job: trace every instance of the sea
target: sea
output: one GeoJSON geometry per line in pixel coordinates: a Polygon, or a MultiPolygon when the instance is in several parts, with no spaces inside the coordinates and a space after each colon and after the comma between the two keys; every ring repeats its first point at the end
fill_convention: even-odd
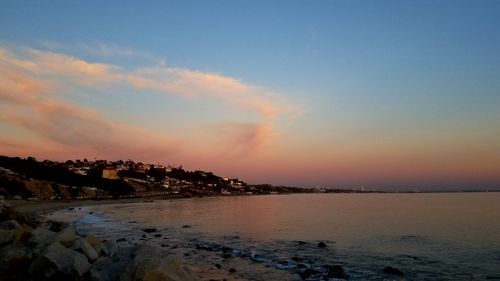
{"type": "Polygon", "coordinates": [[[339,277],[331,274],[331,266],[340,266],[349,280],[500,280],[500,192],[479,193],[420,193],[310,194],[235,196],[143,201],[139,202],[106,204],[59,210],[47,215],[52,219],[71,222],[81,234],[94,234],[103,239],[115,239],[121,246],[149,244],[186,263],[200,266],[207,271],[225,271],[238,280],[335,280],[339,277]],[[390,274],[384,271],[388,266],[398,270],[401,274],[390,274]]]}

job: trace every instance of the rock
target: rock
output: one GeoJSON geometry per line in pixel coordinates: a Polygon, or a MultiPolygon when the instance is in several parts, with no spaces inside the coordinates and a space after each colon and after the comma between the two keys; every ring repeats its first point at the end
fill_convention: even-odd
{"type": "Polygon", "coordinates": [[[236,271],[236,269],[232,268],[231,268],[227,271],[230,273],[235,273],[236,271]]]}
{"type": "Polygon", "coordinates": [[[64,245],[69,245],[75,240],[78,238],[73,227],[72,226],[68,226],[61,231],[56,234],[53,240],[54,242],[58,242],[64,245]]]}
{"type": "Polygon", "coordinates": [[[11,220],[0,223],[0,246],[2,246],[10,243],[16,240],[17,237],[22,233],[23,229],[22,227],[17,221],[13,220],[11,220]]]}
{"type": "Polygon", "coordinates": [[[85,254],[88,259],[92,262],[98,259],[99,255],[97,252],[85,239],[79,237],[75,240],[74,240],[71,248],[81,253],[85,254]]]}
{"type": "Polygon", "coordinates": [[[128,240],[125,238],[120,238],[115,241],[117,242],[124,242],[128,240]]]}
{"type": "MultiPolygon", "coordinates": [[[[94,281],[119,281],[121,275],[127,266],[127,265],[134,256],[134,252],[133,248],[123,248],[117,250],[112,256],[108,257],[102,257],[93,263],[86,275],[86,279],[94,281]]],[[[110,241],[104,242],[106,243],[110,241]]]]}
{"type": "Polygon", "coordinates": [[[44,253],[34,260],[29,269],[30,275],[36,280],[44,279],[57,280],[76,280],[81,279],[83,275],[90,267],[89,263],[86,256],[76,251],[67,248],[58,242],[54,242],[48,247],[44,253]]]}
{"type": "Polygon", "coordinates": [[[14,247],[7,251],[4,256],[4,263],[10,270],[14,270],[23,269],[27,267],[33,257],[32,251],[29,248],[25,247],[14,247]]]}
{"type": "Polygon", "coordinates": [[[157,231],[157,229],[155,228],[146,228],[142,230],[147,233],[152,233],[157,231]]]}
{"type": "Polygon", "coordinates": [[[312,269],[308,269],[310,268],[306,269],[302,272],[300,274],[301,279],[305,279],[309,278],[309,277],[320,273],[319,271],[312,269]]]}
{"type": "Polygon", "coordinates": [[[348,277],[345,272],[341,265],[335,265],[333,266],[326,266],[328,270],[328,277],[332,278],[341,279],[347,279],[348,277]]]}
{"type": "Polygon", "coordinates": [[[386,274],[401,276],[405,275],[404,274],[403,272],[396,268],[389,266],[388,266],[384,268],[383,271],[386,274]]]}
{"type": "Polygon", "coordinates": [[[154,237],[162,237],[162,234],[158,234],[160,233],[156,234],[155,233],[154,237]]]}
{"type": "Polygon", "coordinates": [[[183,225],[182,228],[191,228],[191,226],[189,225],[183,225]]]}
{"type": "Polygon", "coordinates": [[[49,230],[51,231],[58,232],[62,231],[66,226],[67,228],[67,224],[61,222],[51,221],[49,230]]]}
{"type": "Polygon", "coordinates": [[[102,241],[98,238],[92,235],[89,235],[84,238],[95,250],[100,256],[106,255],[106,256],[110,254],[108,249],[102,241]]]}
{"type": "Polygon", "coordinates": [[[104,257],[96,261],[89,270],[88,276],[90,280],[95,281],[187,281],[194,281],[199,279],[189,270],[175,261],[163,258],[159,250],[151,246],[139,246],[135,247],[119,249],[117,253],[110,257],[104,257]]]}
{"type": "Polygon", "coordinates": [[[31,231],[31,237],[28,242],[28,244],[32,244],[34,245],[33,250],[36,256],[42,253],[48,245],[50,245],[53,241],[53,237],[54,237],[56,233],[49,230],[45,228],[39,227],[31,231]]]}
{"type": "Polygon", "coordinates": [[[108,251],[108,255],[112,255],[117,252],[118,248],[117,242],[113,240],[109,240],[105,242],[104,243],[104,244],[108,251]]]}
{"type": "Polygon", "coordinates": [[[220,256],[225,259],[231,258],[231,254],[227,253],[224,253],[220,256]]]}
{"type": "Polygon", "coordinates": [[[317,245],[318,248],[325,248],[328,246],[323,242],[319,242],[317,245]]]}
{"type": "Polygon", "coordinates": [[[306,245],[307,243],[303,241],[298,241],[298,244],[301,245],[306,245]]]}
{"type": "Polygon", "coordinates": [[[215,264],[215,267],[219,269],[221,268],[221,265],[219,264],[215,264]]]}
{"type": "Polygon", "coordinates": [[[46,200],[50,200],[54,195],[54,191],[52,188],[50,183],[45,181],[37,180],[31,180],[27,181],[24,181],[24,185],[25,191],[31,194],[30,198],[31,197],[33,197],[46,200]]]}

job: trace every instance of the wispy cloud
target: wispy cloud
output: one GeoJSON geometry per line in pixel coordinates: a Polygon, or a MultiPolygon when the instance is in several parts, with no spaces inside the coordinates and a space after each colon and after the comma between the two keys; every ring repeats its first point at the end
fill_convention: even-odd
{"type": "MultiPolygon", "coordinates": [[[[15,51],[0,48],[0,100],[15,106],[2,111],[0,120],[9,124],[29,130],[55,145],[69,149],[79,149],[104,155],[112,156],[123,155],[126,150],[132,154],[170,155],[181,150],[183,142],[171,136],[162,136],[138,127],[111,120],[102,112],[58,100],[51,94],[65,84],[67,90],[73,86],[100,89],[104,86],[128,86],[140,90],[146,90],[168,95],[175,95],[201,102],[206,99],[218,100],[233,109],[252,112],[261,117],[260,121],[251,123],[232,120],[220,126],[227,138],[228,150],[233,155],[243,155],[258,148],[269,136],[273,135],[273,122],[278,117],[292,113],[296,110],[283,96],[225,75],[164,66],[156,66],[127,69],[111,64],[87,61],[83,59],[56,52],[48,52],[28,48],[15,51]],[[19,111],[14,107],[21,107],[29,110],[19,111]]],[[[107,52],[114,51],[110,48],[102,48],[107,52]]]]}
{"type": "Polygon", "coordinates": [[[55,52],[61,52],[65,53],[68,52],[77,51],[85,53],[95,57],[104,58],[111,58],[115,57],[120,58],[138,58],[140,59],[153,60],[157,58],[153,55],[145,51],[133,48],[127,46],[123,46],[114,44],[108,44],[101,42],[96,41],[94,42],[88,42],[62,43],[54,41],[49,41],[47,40],[42,42],[42,46],[48,50],[55,52]]]}
{"type": "MultiPolygon", "coordinates": [[[[106,119],[102,113],[94,110],[66,102],[55,100],[49,93],[54,87],[55,82],[49,79],[45,80],[32,76],[22,71],[27,65],[11,57],[4,51],[0,53],[0,100],[3,106],[0,115],[0,121],[6,122],[10,125],[30,131],[41,137],[43,141],[35,140],[37,142],[64,152],[78,150],[84,155],[95,155],[112,158],[138,156],[142,158],[161,157],[168,157],[181,150],[181,141],[156,134],[136,126],[126,124],[106,119]]],[[[11,135],[10,139],[3,138],[4,150],[12,149],[19,150],[19,144],[15,145],[11,135]]]]}
{"type": "Polygon", "coordinates": [[[224,152],[221,152],[221,156],[230,158],[235,157],[239,157],[254,153],[272,138],[277,136],[272,129],[271,125],[264,123],[229,123],[225,124],[221,124],[214,126],[215,131],[219,134],[226,137],[220,140],[219,146],[225,148],[224,152]]]}

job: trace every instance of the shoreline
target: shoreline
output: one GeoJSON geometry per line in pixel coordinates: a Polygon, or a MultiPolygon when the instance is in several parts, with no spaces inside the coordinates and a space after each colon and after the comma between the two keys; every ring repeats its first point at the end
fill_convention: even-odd
{"type": "MultiPolygon", "coordinates": [[[[73,219],[63,222],[59,220],[54,220],[46,216],[53,212],[68,209],[83,207],[98,207],[102,205],[124,204],[143,203],[148,203],[154,201],[191,199],[199,197],[177,197],[168,198],[140,198],[120,199],[98,200],[70,200],[58,201],[50,200],[46,201],[38,200],[6,200],[7,205],[11,207],[13,211],[33,218],[44,223],[54,222],[72,225],[80,219],[73,219]]],[[[193,263],[183,259],[173,258],[183,266],[189,269],[201,281],[217,280],[236,281],[243,281],[247,280],[239,276],[235,276],[221,270],[214,270],[212,263],[208,262],[200,263],[193,263]]],[[[84,234],[94,236],[92,232],[84,234]]],[[[225,197],[223,196],[205,196],[208,197],[225,197]]],[[[147,243],[143,245],[149,245],[147,243]]]]}
{"type": "MultiPolygon", "coordinates": [[[[67,221],[54,220],[46,216],[52,212],[67,209],[81,207],[89,207],[105,205],[149,202],[156,200],[189,199],[187,198],[158,198],[154,199],[148,198],[133,198],[129,199],[97,200],[91,200],[55,201],[40,201],[18,200],[12,200],[4,201],[4,203],[12,212],[17,217],[21,216],[27,218],[32,221],[35,228],[43,227],[54,223],[68,226],[72,232],[76,233],[78,240],[78,230],[71,227],[79,219],[72,219],[67,221]]],[[[214,272],[213,270],[208,270],[210,263],[190,263],[185,260],[169,256],[164,253],[160,257],[176,262],[181,267],[185,267],[194,274],[196,280],[204,281],[213,280],[223,280],[232,281],[239,280],[246,281],[242,277],[229,275],[228,273],[221,271],[214,272]]],[[[95,237],[93,232],[80,234],[82,238],[87,237],[95,237]]],[[[146,243],[135,247],[154,247],[146,243]]],[[[134,246],[118,246],[118,249],[126,249],[134,246]]],[[[146,263],[150,257],[144,257],[146,263]]],[[[3,249],[0,253],[2,257],[3,249]]],[[[11,280],[17,280],[17,277],[13,279],[11,280]]]]}
{"type": "Polygon", "coordinates": [[[358,195],[373,194],[396,195],[410,194],[414,195],[423,194],[468,194],[500,192],[500,190],[494,190],[490,191],[476,191],[472,192],[466,191],[451,191],[437,192],[433,191],[425,192],[426,191],[418,192],[363,192],[341,193],[332,192],[322,193],[291,193],[269,194],[238,194],[226,195],[222,194],[218,195],[190,196],[181,195],[141,197],[110,199],[78,199],[56,200],[32,200],[22,199],[18,200],[14,199],[6,199],[5,202],[11,205],[14,211],[36,215],[39,214],[44,214],[66,208],[88,206],[93,206],[113,204],[150,202],[150,201],[175,200],[205,198],[241,197],[256,196],[268,196],[291,195],[320,195],[347,194],[358,195]]]}

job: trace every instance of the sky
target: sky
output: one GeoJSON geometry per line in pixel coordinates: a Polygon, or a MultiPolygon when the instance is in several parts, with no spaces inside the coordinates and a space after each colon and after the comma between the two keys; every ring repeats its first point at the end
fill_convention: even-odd
{"type": "Polygon", "coordinates": [[[81,159],[131,159],[142,162],[181,165],[187,169],[212,171],[220,176],[238,177],[248,182],[308,187],[349,188],[362,186],[382,190],[500,189],[500,1],[212,1],[7,1],[0,1],[0,154],[54,160],[81,159]]]}

